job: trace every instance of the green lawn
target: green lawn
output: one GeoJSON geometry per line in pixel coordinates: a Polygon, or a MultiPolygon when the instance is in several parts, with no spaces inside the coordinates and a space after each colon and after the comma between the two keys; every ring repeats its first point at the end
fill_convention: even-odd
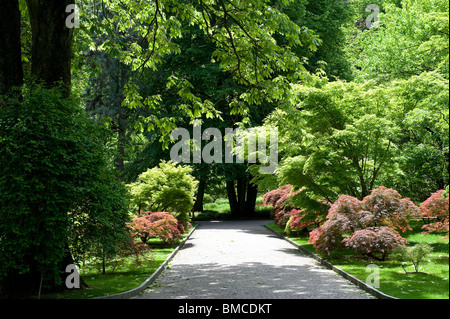
{"type": "MultiPolygon", "coordinates": [[[[220,198],[212,203],[208,203],[204,204],[204,211],[195,213],[195,221],[216,220],[229,220],[233,219],[233,215],[232,217],[228,199],[224,198],[220,198]]],[[[251,218],[258,219],[270,219],[270,213],[274,208],[271,206],[262,206],[262,197],[258,197],[257,201],[257,205],[255,209],[255,215],[251,218]]]]}
{"type": "Polygon", "coordinates": [[[87,299],[120,293],[128,291],[138,287],[154,273],[164,262],[176,248],[177,246],[166,247],[161,240],[156,238],[148,240],[148,243],[152,248],[151,252],[147,253],[143,259],[142,267],[134,261],[133,257],[121,259],[114,269],[111,264],[107,268],[104,276],[100,265],[91,265],[79,270],[84,282],[90,287],[85,289],[78,289],[58,294],[44,295],[40,297],[43,299],[87,299]]]}
{"type": "MultiPolygon", "coordinates": [[[[421,266],[420,273],[414,273],[414,268],[409,263],[407,268],[408,274],[406,274],[402,267],[402,263],[389,256],[386,261],[380,262],[358,255],[350,250],[345,250],[333,252],[331,257],[320,255],[330,262],[348,273],[365,282],[370,274],[367,270],[367,266],[372,265],[377,265],[380,270],[380,286],[379,290],[386,294],[402,299],[449,299],[449,243],[448,239],[442,240],[442,235],[433,234],[424,236],[421,232],[422,221],[412,221],[413,231],[402,234],[408,241],[410,246],[420,243],[429,243],[433,248],[433,252],[421,266]]],[[[308,241],[308,237],[297,237],[289,236],[290,239],[314,253],[316,252],[312,245],[308,241]]],[[[273,223],[269,223],[268,226],[277,231],[283,233],[282,229],[273,223]]]]}

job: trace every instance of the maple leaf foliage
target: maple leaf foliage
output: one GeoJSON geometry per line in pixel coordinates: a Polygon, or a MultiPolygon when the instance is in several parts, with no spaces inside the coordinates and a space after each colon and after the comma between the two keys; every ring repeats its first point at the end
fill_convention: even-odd
{"type": "Polygon", "coordinates": [[[404,198],[396,191],[382,186],[372,191],[370,195],[366,197],[361,201],[354,197],[343,194],[330,208],[326,222],[321,226],[310,233],[310,241],[317,251],[329,254],[334,250],[341,247],[351,248],[357,252],[370,256],[377,259],[384,260],[386,254],[398,246],[405,245],[406,241],[399,234],[397,230],[403,231],[410,230],[409,219],[413,216],[418,217],[421,211],[410,199],[404,198]]]}
{"type": "Polygon", "coordinates": [[[435,219],[435,222],[422,226],[426,234],[433,232],[441,233],[442,232],[447,233],[448,238],[449,228],[449,194],[445,190],[441,190],[434,193],[425,201],[420,205],[421,217],[424,218],[435,219]]]}

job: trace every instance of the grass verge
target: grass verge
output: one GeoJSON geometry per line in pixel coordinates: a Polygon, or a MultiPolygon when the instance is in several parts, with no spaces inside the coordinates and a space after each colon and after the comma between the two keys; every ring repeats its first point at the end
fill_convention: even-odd
{"type": "MultiPolygon", "coordinates": [[[[116,294],[128,291],[137,288],[155,272],[159,268],[179,245],[167,246],[159,238],[154,238],[147,241],[152,250],[143,257],[141,265],[136,264],[134,257],[124,258],[118,261],[115,267],[109,265],[106,270],[106,274],[102,275],[101,265],[86,267],[80,270],[80,275],[88,286],[88,288],[65,291],[61,293],[42,295],[41,299],[88,299],[116,294]]],[[[183,234],[184,239],[189,233],[183,234]]]]}
{"type": "MultiPolygon", "coordinates": [[[[208,203],[204,204],[204,212],[195,212],[195,220],[198,221],[223,220],[231,220],[236,219],[231,213],[230,205],[228,199],[220,198],[212,203],[208,203]]],[[[274,207],[270,206],[265,206],[261,204],[262,199],[258,198],[257,202],[257,206],[255,208],[255,214],[251,216],[243,216],[243,218],[250,219],[271,219],[270,214],[274,207]]]]}
{"type": "MultiPolygon", "coordinates": [[[[414,230],[401,235],[408,240],[410,246],[421,243],[427,243],[433,247],[433,252],[421,265],[420,273],[415,273],[412,265],[410,263],[406,268],[409,274],[406,274],[402,267],[402,263],[391,256],[386,259],[386,261],[380,262],[357,254],[351,250],[342,250],[334,252],[329,256],[320,256],[339,268],[359,279],[365,282],[371,273],[366,270],[369,265],[375,265],[379,267],[380,275],[380,286],[378,290],[391,296],[401,299],[449,299],[449,243],[448,239],[442,241],[442,235],[434,234],[424,236],[421,232],[422,221],[412,221],[411,224],[414,230]]],[[[298,237],[291,236],[287,236],[288,238],[312,252],[317,254],[316,249],[308,242],[309,236],[298,237]]],[[[284,230],[271,222],[267,226],[284,235],[284,230]]]]}

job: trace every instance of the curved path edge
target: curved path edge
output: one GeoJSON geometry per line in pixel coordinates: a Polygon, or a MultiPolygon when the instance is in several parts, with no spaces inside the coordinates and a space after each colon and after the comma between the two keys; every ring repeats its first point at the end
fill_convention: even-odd
{"type": "Polygon", "coordinates": [[[379,299],[386,299],[397,300],[398,298],[388,295],[376,289],[357,278],[342,270],[326,260],[315,254],[310,251],[304,247],[296,243],[282,234],[274,230],[267,225],[263,226],[279,237],[283,239],[300,250],[307,255],[317,260],[321,264],[326,267],[332,270],[368,293],[379,299]]]}
{"type": "Polygon", "coordinates": [[[164,270],[167,266],[177,254],[183,247],[197,228],[198,223],[189,233],[184,239],[166,259],[155,272],[138,287],[128,291],[112,295],[105,296],[92,298],[93,299],[130,299],[138,295],[146,290],[150,285],[154,283],[154,282],[164,270]]]}

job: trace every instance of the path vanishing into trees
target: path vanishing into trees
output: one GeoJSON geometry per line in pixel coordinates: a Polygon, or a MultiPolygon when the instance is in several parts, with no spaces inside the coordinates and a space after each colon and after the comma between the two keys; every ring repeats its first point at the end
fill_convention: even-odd
{"type": "Polygon", "coordinates": [[[373,297],[331,270],[324,268],[314,259],[305,255],[289,243],[281,239],[264,227],[267,221],[225,221],[223,222],[200,222],[198,227],[184,246],[172,261],[170,265],[151,287],[138,297],[144,299],[369,299],[373,297]]]}

